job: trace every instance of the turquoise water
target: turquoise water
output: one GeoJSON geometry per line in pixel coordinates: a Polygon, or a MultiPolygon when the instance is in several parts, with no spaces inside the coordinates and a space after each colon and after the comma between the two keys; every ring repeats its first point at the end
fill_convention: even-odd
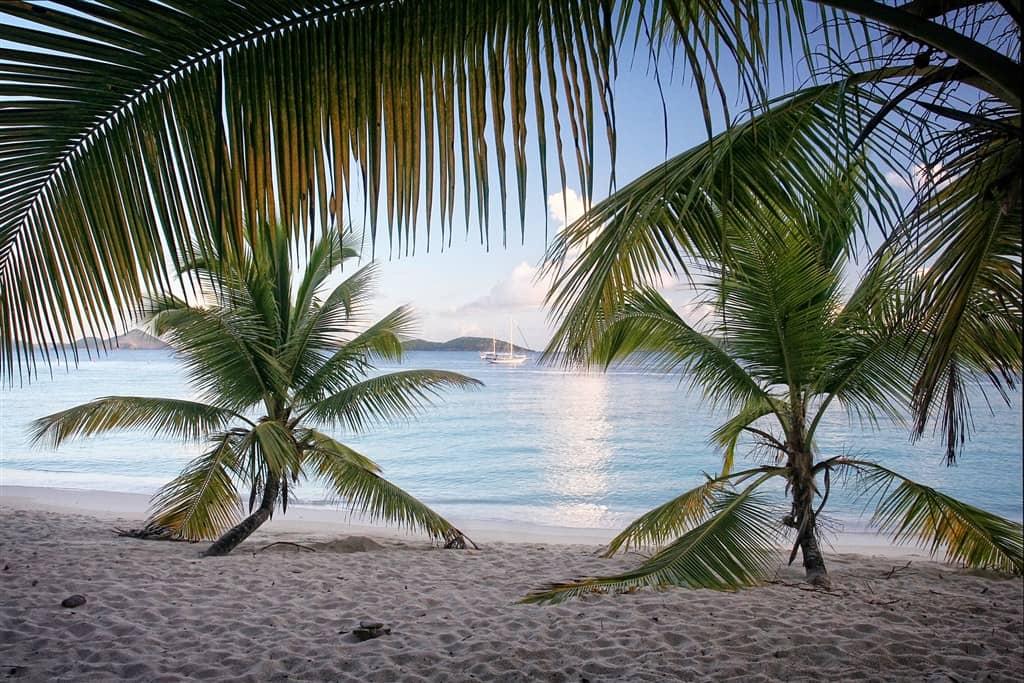
{"type": "MultiPolygon", "coordinates": [[[[707,442],[708,434],[726,417],[710,410],[699,395],[672,378],[619,370],[604,374],[578,374],[529,365],[514,369],[485,365],[475,354],[416,352],[408,354],[404,367],[449,369],[472,375],[486,383],[482,390],[447,394],[445,400],[414,421],[380,428],[370,435],[334,435],[379,462],[387,477],[453,518],[591,528],[618,528],[641,512],[678,494],[719,469],[720,456],[707,442]]],[[[152,493],[198,452],[197,448],[135,432],[71,442],[57,451],[27,445],[27,424],[33,419],[111,393],[191,398],[176,360],[163,351],[120,351],[24,387],[4,390],[0,397],[0,479],[5,484],[152,493]]],[[[876,430],[850,422],[840,409],[828,415],[819,430],[818,445],[822,455],[847,454],[876,460],[913,478],[992,511],[1019,520],[1022,516],[1022,431],[1020,394],[1015,394],[1012,406],[975,400],[976,434],[957,467],[944,467],[941,447],[931,438],[911,445],[904,429],[888,426],[876,430]]],[[[860,530],[863,504],[842,490],[834,490],[826,510],[839,530],[860,530]]],[[[329,496],[313,481],[297,490],[300,504],[325,504],[329,496]]],[[[750,464],[758,461],[749,448],[740,451],[750,464]]]]}

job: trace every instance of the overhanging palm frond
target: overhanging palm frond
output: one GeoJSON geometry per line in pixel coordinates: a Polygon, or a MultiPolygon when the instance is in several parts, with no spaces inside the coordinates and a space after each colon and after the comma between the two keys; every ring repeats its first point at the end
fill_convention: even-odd
{"type": "Polygon", "coordinates": [[[245,420],[245,418],[228,409],[186,400],[142,397],[112,396],[99,399],[34,420],[31,427],[31,439],[34,443],[45,442],[55,448],[69,439],[122,429],[146,429],[157,435],[169,436],[191,441],[200,441],[212,433],[222,430],[233,420],[245,420]]]}
{"type": "Polygon", "coordinates": [[[80,331],[104,338],[117,331],[121,314],[137,306],[144,294],[163,289],[172,270],[164,254],[187,254],[193,241],[204,248],[243,243],[250,227],[268,223],[336,228],[353,203],[368,215],[371,234],[385,218],[395,253],[414,249],[417,216],[440,217],[442,246],[451,236],[457,211],[469,222],[474,204],[485,244],[491,192],[499,196],[505,241],[505,216],[515,213],[506,188],[517,184],[521,225],[525,200],[528,116],[536,115],[542,191],[547,194],[546,160],[550,149],[564,166],[561,128],[550,146],[545,123],[571,124],[578,172],[589,198],[594,142],[603,117],[614,156],[612,100],[614,9],[607,0],[575,0],[571,3],[440,0],[395,3],[388,0],[211,0],[188,3],[153,0],[108,3],[56,2],[1,2],[0,78],[4,83],[4,106],[0,116],[0,185],[5,189],[0,204],[0,367],[6,375],[32,367],[31,345],[63,345],[80,331]],[[465,184],[460,203],[456,190],[459,177],[465,184]]]}
{"type": "Polygon", "coordinates": [[[235,447],[235,438],[231,435],[222,435],[211,449],[191,462],[180,475],[161,488],[153,498],[147,528],[158,529],[172,537],[193,541],[211,539],[241,520],[242,509],[233,480],[240,456],[235,447]]]}
{"type": "Polygon", "coordinates": [[[298,417],[322,424],[340,423],[353,432],[361,432],[371,425],[379,422],[412,417],[438,397],[442,390],[450,388],[476,388],[483,385],[477,380],[454,372],[434,370],[411,370],[380,375],[352,385],[333,395],[309,405],[298,417]]]}
{"type": "Polygon", "coordinates": [[[970,429],[968,395],[956,388],[957,376],[965,378],[973,373],[987,378],[1005,400],[1007,391],[1016,387],[1022,369],[1021,210],[1022,157],[1020,113],[1002,110],[993,113],[991,120],[969,124],[942,137],[950,153],[937,161],[932,184],[906,223],[890,240],[888,248],[910,254],[907,267],[921,272],[915,313],[930,337],[914,392],[915,430],[920,435],[925,431],[933,413],[939,412],[950,463],[970,429]]]}
{"type": "Polygon", "coordinates": [[[349,505],[352,511],[370,519],[393,523],[410,530],[421,530],[433,538],[448,541],[455,535],[462,535],[452,524],[404,490],[382,478],[372,469],[362,466],[367,458],[338,442],[325,437],[318,439],[316,447],[305,451],[304,458],[309,467],[307,472],[325,482],[334,494],[349,505]]]}
{"type": "Polygon", "coordinates": [[[754,493],[759,485],[776,474],[762,474],[741,492],[719,491],[715,493],[708,519],[685,533],[633,571],[610,577],[588,578],[566,583],[552,585],[530,593],[522,602],[557,602],[595,592],[624,592],[646,587],[659,588],[670,586],[730,590],[758,584],[780,557],[775,544],[778,537],[777,521],[772,518],[771,508],[754,493]]]}
{"type": "Polygon", "coordinates": [[[837,460],[839,465],[859,473],[863,494],[875,508],[872,524],[885,532],[891,533],[895,543],[913,542],[927,548],[932,555],[943,552],[946,560],[975,568],[989,568],[1018,575],[1024,572],[1024,534],[1021,524],[1012,522],[957,500],[932,488],[917,483],[880,465],[867,461],[842,458],[837,460]]]}

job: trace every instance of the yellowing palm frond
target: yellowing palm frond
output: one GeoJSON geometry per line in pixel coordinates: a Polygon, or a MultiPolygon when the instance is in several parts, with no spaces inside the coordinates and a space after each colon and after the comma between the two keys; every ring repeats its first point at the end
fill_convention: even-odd
{"type": "Polygon", "coordinates": [[[211,449],[191,462],[182,473],[161,488],[153,498],[147,528],[157,528],[173,537],[193,541],[212,539],[239,521],[242,515],[242,509],[233,480],[238,466],[239,454],[235,447],[234,438],[229,435],[222,435],[211,449]]]}
{"type": "Polygon", "coordinates": [[[317,440],[317,446],[307,450],[304,456],[308,474],[319,479],[329,486],[332,493],[349,506],[352,511],[370,519],[387,522],[410,530],[423,531],[435,539],[447,541],[456,535],[463,536],[453,525],[427,506],[399,487],[384,479],[371,468],[364,466],[367,458],[344,445],[325,436],[317,440]]]}
{"type": "Polygon", "coordinates": [[[727,472],[715,477],[708,477],[704,483],[651,510],[632,522],[609,543],[604,556],[609,557],[618,552],[625,552],[631,548],[658,547],[671,538],[678,537],[704,522],[713,512],[717,493],[724,489],[733,487],[755,475],[765,473],[764,467],[731,474],[727,472]]]}
{"type": "Polygon", "coordinates": [[[1012,522],[952,498],[934,489],[915,482],[878,464],[860,460],[842,458],[840,464],[859,473],[863,494],[876,506],[871,522],[882,531],[891,533],[895,543],[913,542],[927,548],[932,555],[943,552],[946,560],[975,568],[989,568],[1018,575],[1024,572],[1024,532],[1021,524],[1012,522]]]}

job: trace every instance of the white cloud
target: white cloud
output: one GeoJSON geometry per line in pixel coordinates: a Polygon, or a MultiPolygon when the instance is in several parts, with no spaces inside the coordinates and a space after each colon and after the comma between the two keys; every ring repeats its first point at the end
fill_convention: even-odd
{"type": "Polygon", "coordinates": [[[505,312],[515,312],[538,309],[542,304],[547,290],[547,284],[537,280],[538,269],[524,261],[517,265],[507,277],[496,283],[486,295],[451,310],[448,314],[458,316],[467,314],[505,312]]]}
{"type": "Polygon", "coordinates": [[[935,189],[942,189],[949,181],[948,174],[943,173],[943,165],[939,162],[931,165],[916,163],[911,166],[909,173],[893,170],[886,172],[885,177],[890,186],[901,191],[915,192],[929,185],[933,185],[935,189]]]}
{"type": "Polygon", "coordinates": [[[549,216],[556,222],[558,231],[580,218],[585,211],[585,205],[581,196],[572,188],[567,188],[564,193],[560,191],[550,194],[547,199],[549,216]]]}

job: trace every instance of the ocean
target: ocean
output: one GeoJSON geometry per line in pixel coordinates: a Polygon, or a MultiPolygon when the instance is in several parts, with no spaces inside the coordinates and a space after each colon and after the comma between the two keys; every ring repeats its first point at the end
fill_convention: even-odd
{"type": "MultiPolygon", "coordinates": [[[[721,455],[707,437],[728,416],[711,408],[699,393],[675,377],[652,375],[621,368],[605,373],[577,373],[531,364],[512,369],[487,365],[474,353],[408,352],[402,367],[453,370],[481,379],[484,389],[449,393],[415,420],[376,427],[368,434],[333,433],[343,442],[379,462],[385,476],[452,519],[603,529],[618,529],[644,511],[681,493],[720,469],[721,455]]],[[[71,442],[56,450],[28,445],[27,433],[30,420],[106,395],[135,395],[192,398],[180,366],[168,351],[117,351],[67,371],[63,367],[23,388],[4,388],[0,394],[0,484],[101,490],[152,494],[201,449],[139,432],[121,433],[71,442]]],[[[990,405],[978,394],[974,400],[976,432],[956,466],[945,467],[941,445],[932,437],[912,444],[905,426],[862,424],[839,408],[831,411],[820,426],[817,443],[821,457],[842,454],[875,460],[918,481],[1010,519],[1022,519],[1022,438],[1021,395],[1016,393],[1009,407],[992,394],[990,405]]],[[[848,488],[833,488],[825,513],[835,531],[856,532],[866,528],[865,503],[848,488]]],[[[336,505],[320,484],[309,480],[296,489],[297,505],[336,505]]],[[[763,454],[746,447],[737,452],[737,467],[756,465],[763,454]]],[[[780,516],[785,503],[778,485],[780,516]]]]}

